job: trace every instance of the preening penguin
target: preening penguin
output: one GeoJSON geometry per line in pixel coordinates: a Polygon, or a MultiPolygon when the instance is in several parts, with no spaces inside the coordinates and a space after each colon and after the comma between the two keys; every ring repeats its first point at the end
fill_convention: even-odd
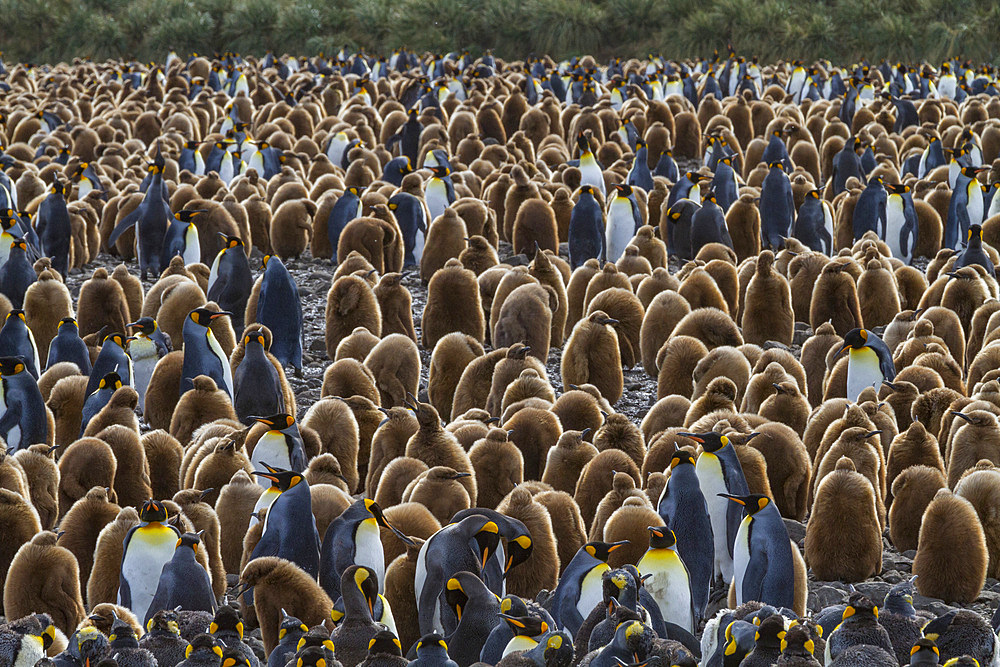
{"type": "Polygon", "coordinates": [[[849,351],[847,378],[847,398],[854,402],[866,387],[874,387],[877,391],[883,382],[895,380],[896,372],[891,352],[882,340],[875,334],[863,328],[855,328],[848,332],[838,354],[849,351]]]}

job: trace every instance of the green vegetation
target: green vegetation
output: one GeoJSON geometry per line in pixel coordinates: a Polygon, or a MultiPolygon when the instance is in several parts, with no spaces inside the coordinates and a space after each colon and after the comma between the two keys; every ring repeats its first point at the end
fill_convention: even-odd
{"type": "Polygon", "coordinates": [[[321,0],[0,0],[0,45],[8,60],[57,61],[85,55],[95,59],[130,57],[161,61],[171,47],[181,53],[234,51],[259,54],[267,50],[304,54],[336,52],[343,45],[382,54],[401,44],[416,50],[444,51],[467,48],[476,53],[491,47],[500,57],[519,58],[534,52],[561,58],[576,54],[643,56],[651,50],[672,58],[707,54],[731,41],[742,54],[757,54],[766,61],[779,58],[828,59],[849,64],[863,57],[939,61],[951,55],[994,62],[1000,49],[1000,3],[971,0],[321,0]]]}

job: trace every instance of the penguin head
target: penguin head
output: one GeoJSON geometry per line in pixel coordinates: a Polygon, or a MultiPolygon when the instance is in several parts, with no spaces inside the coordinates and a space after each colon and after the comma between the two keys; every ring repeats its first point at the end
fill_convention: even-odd
{"type": "Polygon", "coordinates": [[[577,134],[576,141],[577,145],[581,152],[581,154],[591,152],[591,147],[589,139],[589,133],[585,131],[582,131],[577,134]]]}
{"type": "Polygon", "coordinates": [[[448,167],[444,165],[437,165],[429,167],[435,178],[440,178],[446,177],[451,173],[448,167]]]}
{"type": "Polygon", "coordinates": [[[629,540],[625,540],[613,543],[601,542],[589,542],[581,548],[592,557],[606,563],[609,558],[611,553],[621,547],[631,543],[629,540]]]}
{"type": "Polygon", "coordinates": [[[246,333],[244,337],[244,346],[249,346],[251,343],[258,344],[267,351],[266,339],[262,331],[258,329],[255,330],[252,330],[246,333]]]}
{"type": "Polygon", "coordinates": [[[189,548],[194,552],[197,553],[198,547],[202,542],[204,531],[200,531],[196,533],[185,533],[176,541],[175,549],[184,547],[189,548]]]}
{"type": "Polygon", "coordinates": [[[269,480],[283,492],[305,481],[302,474],[294,471],[278,469],[272,467],[264,462],[260,463],[266,468],[267,472],[257,471],[252,471],[252,474],[269,480]]]}
{"type": "Polygon", "coordinates": [[[5,318],[5,322],[16,321],[20,320],[20,322],[25,323],[26,319],[24,310],[20,309],[14,309],[9,312],[5,318]]]}
{"type": "Polygon", "coordinates": [[[115,344],[124,349],[125,345],[125,337],[120,333],[114,333],[105,337],[103,341],[102,340],[102,345],[109,343],[115,344]]]}
{"type": "Polygon", "coordinates": [[[363,499],[363,503],[370,514],[379,526],[383,527],[391,531],[402,541],[408,545],[415,545],[412,540],[389,522],[380,506],[374,500],[368,499],[363,499]]]}
{"type": "Polygon", "coordinates": [[[158,327],[156,320],[151,317],[147,316],[126,325],[136,331],[147,336],[155,333],[158,327]]]}
{"type": "Polygon", "coordinates": [[[191,150],[195,150],[204,142],[196,141],[185,141],[183,148],[191,150]]]}
{"type": "Polygon", "coordinates": [[[0,376],[11,376],[19,374],[25,371],[25,367],[24,360],[20,357],[0,357],[0,376]]]}
{"type": "Polygon", "coordinates": [[[250,667],[250,662],[235,646],[225,648],[223,651],[222,661],[220,667],[250,667]]]}
{"type": "Polygon", "coordinates": [[[148,500],[143,503],[139,513],[140,520],[145,524],[156,522],[162,523],[166,523],[169,517],[166,506],[161,502],[154,500],[148,500]]]}
{"type": "Polygon", "coordinates": [[[694,465],[695,463],[694,456],[689,451],[682,449],[677,449],[672,455],[669,465],[671,472],[677,465],[694,465]]]}
{"type": "Polygon", "coordinates": [[[344,579],[350,578],[362,594],[367,604],[372,618],[375,618],[374,606],[378,598],[378,580],[374,570],[365,566],[357,566],[352,575],[349,568],[345,572],[344,579]]]}
{"type": "Polygon", "coordinates": [[[865,328],[855,328],[848,332],[844,339],[844,342],[837,354],[841,354],[850,349],[860,349],[867,346],[870,334],[865,328]]]}
{"type": "Polygon", "coordinates": [[[10,248],[12,252],[16,249],[26,253],[27,251],[27,245],[25,241],[20,239],[12,242],[10,248]]]}
{"type": "Polygon", "coordinates": [[[968,655],[961,655],[963,656],[954,657],[948,660],[944,663],[944,667],[980,667],[980,664],[978,660],[968,655]]]}
{"type": "Polygon", "coordinates": [[[650,534],[649,543],[651,549],[661,549],[674,547],[676,543],[676,537],[673,531],[663,526],[649,526],[648,530],[650,534]]]}
{"type": "Polygon", "coordinates": [[[98,391],[107,389],[111,391],[115,391],[123,386],[121,378],[117,372],[110,372],[103,377],[99,382],[98,391]]]}
{"type": "Polygon", "coordinates": [[[215,311],[205,308],[198,308],[191,311],[188,316],[189,319],[196,324],[207,328],[214,319],[224,316],[230,316],[233,314],[226,311],[215,311]]]}
{"type": "Polygon", "coordinates": [[[125,620],[121,619],[112,611],[114,619],[108,637],[110,643],[112,648],[138,647],[135,629],[125,620]]]}
{"type": "Polygon", "coordinates": [[[207,212],[207,209],[198,209],[194,210],[184,210],[176,212],[173,217],[179,221],[187,223],[192,221],[197,216],[207,212]]]}
{"type": "Polygon", "coordinates": [[[375,635],[369,642],[368,647],[368,653],[370,657],[379,654],[385,654],[400,657],[402,657],[402,650],[401,643],[394,633],[388,630],[382,630],[375,635]]]}
{"type": "Polygon", "coordinates": [[[249,418],[254,421],[268,426],[271,430],[280,431],[290,428],[295,425],[295,418],[285,412],[266,417],[253,416],[249,418]]]}
{"type": "Polygon", "coordinates": [[[516,595],[509,594],[500,600],[500,613],[522,616],[528,614],[528,609],[523,599],[516,595]]]}
{"type": "Polygon", "coordinates": [[[531,555],[533,548],[533,544],[529,535],[521,535],[512,540],[507,543],[508,556],[504,571],[505,575],[514,567],[526,561],[531,555]]]}
{"type": "Polygon", "coordinates": [[[229,605],[222,605],[217,610],[208,630],[209,634],[214,635],[221,631],[236,632],[242,640],[244,627],[239,614],[236,609],[229,605]]]}
{"type": "Polygon", "coordinates": [[[968,241],[975,239],[980,242],[982,242],[982,234],[983,230],[980,224],[975,223],[970,226],[968,232],[968,241]]]}
{"type": "Polygon", "coordinates": [[[180,632],[177,620],[178,617],[177,612],[171,609],[159,610],[150,618],[146,624],[146,632],[153,632],[155,630],[162,633],[167,633],[175,636],[179,636],[180,632]]]}
{"type": "Polygon", "coordinates": [[[480,566],[484,570],[489,559],[497,550],[500,544],[499,529],[498,525],[493,521],[485,521],[482,525],[476,532],[473,537],[479,547],[480,555],[480,566]]]}
{"type": "Polygon", "coordinates": [[[468,602],[469,597],[458,577],[452,577],[447,581],[445,591],[446,602],[450,605],[458,620],[461,621],[462,614],[468,602]]]}
{"type": "Polygon", "coordinates": [[[765,508],[771,504],[771,500],[766,496],[759,494],[752,494],[744,496],[738,496],[727,494],[717,494],[721,497],[727,498],[731,501],[743,506],[748,516],[752,516],[765,508]]]}
{"type": "Polygon", "coordinates": [[[929,655],[933,652],[935,663],[940,656],[939,648],[936,645],[935,641],[926,637],[922,637],[910,649],[911,662],[914,655],[921,654],[929,655]]]}
{"type": "Polygon", "coordinates": [[[500,612],[499,616],[508,626],[516,636],[536,637],[545,633],[549,630],[548,625],[541,617],[531,615],[519,616],[515,616],[500,612]]]}
{"type": "Polygon", "coordinates": [[[242,248],[244,244],[241,238],[237,236],[230,236],[222,232],[218,232],[218,235],[225,240],[225,245],[223,252],[236,248],[242,248]]]}
{"type": "Polygon", "coordinates": [[[796,624],[791,627],[786,631],[779,632],[780,642],[780,650],[782,654],[801,655],[807,654],[813,656],[815,649],[815,643],[806,626],[796,624]]]}
{"type": "Polygon", "coordinates": [[[439,648],[447,652],[448,648],[447,644],[442,636],[435,632],[422,636],[416,646],[416,650],[418,657],[422,654],[431,654],[438,653],[439,648]]]}
{"type": "Polygon", "coordinates": [[[901,195],[910,192],[910,186],[903,184],[887,184],[886,187],[887,190],[890,195],[896,194],[897,195],[901,195]]]}
{"type": "Polygon", "coordinates": [[[990,168],[987,167],[962,167],[961,170],[962,175],[974,179],[976,178],[977,174],[990,168]]]}
{"type": "Polygon", "coordinates": [[[633,192],[632,187],[627,184],[613,184],[613,186],[617,192],[616,193],[616,198],[627,198],[632,196],[633,192]]]}
{"type": "Polygon", "coordinates": [[[707,452],[713,453],[723,449],[730,444],[729,438],[725,435],[712,431],[698,434],[682,432],[677,434],[690,439],[701,445],[703,450],[707,452]]]}
{"type": "Polygon", "coordinates": [[[866,596],[860,593],[854,593],[848,598],[848,603],[842,615],[842,621],[852,617],[858,617],[873,616],[877,621],[879,614],[878,608],[872,600],[866,596]]]}
{"type": "Polygon", "coordinates": [[[279,625],[278,636],[279,640],[283,639],[289,632],[299,631],[304,634],[310,629],[299,619],[289,615],[282,608],[282,620],[279,625]]]}

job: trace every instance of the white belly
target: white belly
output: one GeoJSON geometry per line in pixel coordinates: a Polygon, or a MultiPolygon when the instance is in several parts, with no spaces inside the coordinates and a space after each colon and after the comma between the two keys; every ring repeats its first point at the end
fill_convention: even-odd
{"type": "MultiPolygon", "coordinates": [[[[261,462],[266,462],[270,467],[291,470],[291,464],[289,450],[284,434],[274,431],[269,431],[260,438],[254,448],[251,458],[251,463],[255,471],[268,472],[261,462]]],[[[265,489],[270,488],[271,481],[262,477],[257,477],[258,483],[265,489]]]]}
{"type": "Polygon", "coordinates": [[[624,204],[613,203],[610,212],[606,234],[607,246],[607,261],[612,263],[617,261],[624,253],[626,247],[634,236],[635,224],[632,216],[631,203],[626,199],[624,204]]]}
{"type": "MultiPolygon", "coordinates": [[[[996,215],[1000,214],[1000,194],[994,193],[988,213],[985,215],[984,220],[992,217],[996,215]]],[[[9,247],[8,252],[9,254],[9,247]]]]}
{"type": "Polygon", "coordinates": [[[886,211],[886,231],[884,240],[887,244],[892,252],[892,256],[905,262],[909,262],[909,257],[905,255],[902,251],[900,243],[900,233],[905,223],[902,198],[897,195],[891,195],[888,200],[886,211]]]}
{"type": "Polygon", "coordinates": [[[383,595],[379,595],[379,599],[382,601],[383,609],[383,613],[381,618],[376,620],[384,624],[391,631],[398,636],[397,629],[389,602],[383,595]]]}
{"type": "MultiPolygon", "coordinates": [[[[268,509],[282,493],[273,487],[269,487],[258,499],[254,507],[250,520],[249,528],[260,522],[257,517],[258,513],[261,509],[268,509]]],[[[265,518],[265,531],[267,525],[266,516],[265,518]]]]}
{"type": "Polygon", "coordinates": [[[144,408],[145,392],[148,386],[152,374],[157,362],[155,352],[153,358],[141,358],[133,360],[133,369],[134,375],[133,380],[134,386],[139,398],[138,403],[140,412],[144,413],[144,408]]]}
{"type": "Polygon", "coordinates": [[[177,540],[176,532],[161,526],[156,528],[139,529],[134,533],[122,565],[122,576],[128,581],[131,597],[131,609],[137,617],[144,618],[157,588],[163,566],[171,559],[175,549],[177,540]]]}
{"type": "Polygon", "coordinates": [[[602,194],[606,194],[603,174],[599,166],[594,162],[590,160],[585,162],[581,160],[580,168],[581,174],[581,185],[590,185],[599,190],[602,194]]]}
{"type": "Polygon", "coordinates": [[[851,347],[849,354],[847,377],[847,398],[854,403],[862,391],[868,387],[874,387],[877,391],[884,378],[879,364],[879,360],[875,352],[871,348],[866,347],[855,350],[851,347]]]}
{"type": "Polygon", "coordinates": [[[968,211],[970,224],[980,224],[983,222],[984,202],[981,188],[978,181],[974,179],[969,185],[968,192],[968,211]]]}
{"type": "Polygon", "coordinates": [[[744,599],[742,590],[743,582],[750,558],[749,549],[749,529],[752,517],[745,517],[738,530],[734,547],[734,555],[733,559],[735,584],[736,602],[737,606],[747,601],[744,599]]]}
{"type": "Polygon", "coordinates": [[[637,567],[643,576],[652,575],[645,582],[644,586],[656,602],[665,621],[674,623],[693,633],[695,629],[692,607],[689,576],[678,554],[670,549],[649,550],[638,562],[637,567]]]}
{"type": "Polygon", "coordinates": [[[232,369],[228,359],[228,355],[225,354],[212,332],[210,329],[207,333],[208,341],[210,348],[213,352],[220,360],[222,364],[225,388],[228,392],[230,397],[234,397],[234,386],[232,374],[232,369]]]}
{"type": "Polygon", "coordinates": [[[714,538],[714,576],[720,576],[728,583],[733,580],[733,561],[729,554],[729,546],[727,542],[727,515],[729,500],[717,494],[729,492],[725,485],[720,460],[713,454],[705,452],[699,456],[696,466],[696,472],[708,507],[714,538]]]}
{"type": "Polygon", "coordinates": [[[429,213],[430,218],[432,222],[440,216],[449,205],[446,187],[443,182],[437,179],[433,179],[428,184],[425,194],[425,198],[429,213]]]}
{"type": "Polygon", "coordinates": [[[606,564],[601,563],[590,570],[585,576],[581,584],[579,598],[577,604],[577,609],[584,621],[596,605],[602,602],[603,598],[603,587],[602,576],[604,572],[611,568],[606,564]]]}
{"type": "Polygon", "coordinates": [[[186,265],[201,262],[201,254],[199,236],[196,225],[190,224],[185,232],[185,249],[182,256],[186,265]]]}
{"type": "Polygon", "coordinates": [[[380,535],[380,528],[374,519],[367,519],[359,525],[355,535],[355,564],[369,567],[376,573],[378,584],[379,593],[384,593],[384,581],[385,575],[384,553],[380,535]]]}
{"type": "Polygon", "coordinates": [[[515,636],[507,644],[503,652],[502,657],[504,657],[516,651],[528,651],[535,647],[538,642],[531,638],[524,636],[515,636]]]}
{"type": "Polygon", "coordinates": [[[32,667],[45,656],[41,639],[31,635],[25,635],[22,639],[19,635],[17,639],[21,646],[21,650],[18,651],[16,659],[13,664],[13,667],[32,667]]]}

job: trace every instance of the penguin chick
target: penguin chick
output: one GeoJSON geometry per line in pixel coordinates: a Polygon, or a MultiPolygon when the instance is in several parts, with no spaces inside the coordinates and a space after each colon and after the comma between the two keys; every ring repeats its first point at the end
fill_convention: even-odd
{"type": "Polygon", "coordinates": [[[404,405],[407,394],[415,394],[419,387],[421,365],[419,351],[415,342],[403,334],[388,334],[376,345],[365,359],[364,364],[371,372],[379,392],[381,405],[386,408],[404,405]]]}
{"type": "Polygon", "coordinates": [[[629,455],[635,463],[637,467],[641,467],[646,453],[646,448],[642,433],[636,425],[625,415],[618,413],[613,413],[606,416],[604,423],[594,434],[593,443],[599,452],[608,449],[618,449],[629,455]]]}
{"type": "Polygon", "coordinates": [[[28,449],[21,449],[13,458],[23,471],[25,479],[30,480],[28,491],[31,503],[38,514],[43,529],[50,530],[54,527],[59,518],[58,498],[59,488],[59,470],[52,456],[54,450],[45,445],[33,445],[28,449]]]}
{"type": "Polygon", "coordinates": [[[617,335],[613,326],[618,323],[602,311],[594,311],[587,318],[577,323],[564,348],[561,363],[561,375],[564,385],[589,383],[597,387],[603,397],[613,405],[621,396],[623,388],[622,366],[617,335]]]}
{"type": "Polygon", "coordinates": [[[58,536],[54,532],[45,531],[37,533],[30,541],[21,546],[10,563],[3,589],[4,617],[16,619],[35,613],[46,613],[51,616],[53,624],[66,635],[70,635],[86,615],[80,591],[79,569],[74,554],[67,549],[57,545],[58,536]]]}
{"type": "Polygon", "coordinates": [[[180,397],[170,422],[169,433],[183,444],[188,443],[195,430],[202,425],[220,419],[238,420],[227,393],[218,387],[213,379],[204,375],[199,375],[193,379],[194,388],[180,397]]]}
{"type": "Polygon", "coordinates": [[[416,402],[412,404],[420,428],[407,442],[405,456],[417,459],[429,466],[446,466],[460,473],[468,473],[468,476],[459,479],[469,495],[471,506],[476,506],[477,502],[476,484],[473,467],[466,452],[451,433],[442,428],[440,418],[435,408],[427,403],[416,402]]]}
{"type": "Polygon", "coordinates": [[[949,601],[963,602],[975,599],[981,591],[986,576],[988,557],[984,532],[974,508],[970,502],[946,489],[938,491],[924,512],[921,523],[917,550],[913,565],[913,572],[918,578],[916,583],[917,589],[921,594],[949,601]],[[965,545],[959,553],[954,548],[955,543],[965,545]]]}
{"type": "Polygon", "coordinates": [[[747,287],[743,310],[742,327],[744,340],[749,343],[762,344],[770,340],[776,341],[785,345],[791,345],[794,331],[794,315],[792,310],[790,290],[787,279],[773,269],[774,257],[772,251],[765,250],[757,258],[755,271],[747,287]]]}
{"type": "Polygon", "coordinates": [[[334,359],[338,343],[358,326],[363,326],[377,336],[381,336],[381,315],[375,295],[368,283],[362,278],[352,275],[347,275],[336,279],[327,294],[325,317],[326,321],[325,334],[326,351],[329,358],[334,359]]]}
{"type": "Polygon", "coordinates": [[[104,327],[113,332],[125,332],[127,323],[132,321],[129,317],[129,309],[124,290],[119,282],[110,278],[108,270],[102,267],[95,270],[92,276],[81,286],[77,304],[78,322],[81,337],[101,331],[104,327]]]}
{"type": "Polygon", "coordinates": [[[524,564],[509,570],[506,579],[507,590],[512,593],[528,599],[533,599],[541,589],[553,590],[557,584],[560,567],[558,554],[550,516],[546,507],[534,501],[530,492],[526,488],[517,487],[497,505],[497,511],[523,523],[531,537],[532,550],[524,564]]]}
{"type": "Polygon", "coordinates": [[[854,279],[847,270],[848,264],[831,260],[823,269],[814,287],[810,306],[810,325],[815,330],[824,322],[830,321],[837,334],[842,337],[855,328],[864,326],[854,279]]]}
{"type": "Polygon", "coordinates": [[[453,332],[440,338],[433,348],[429,369],[427,390],[429,402],[443,415],[452,416],[452,408],[456,388],[463,372],[472,360],[484,355],[483,347],[475,338],[460,332],[453,332]]]}
{"type": "Polygon", "coordinates": [[[253,588],[256,614],[261,623],[261,633],[265,651],[268,655],[278,643],[278,624],[282,609],[300,619],[307,625],[315,625],[325,622],[334,603],[312,578],[291,562],[275,557],[258,557],[247,564],[240,576],[240,584],[253,588]]]}
{"type": "Polygon", "coordinates": [[[407,441],[419,430],[419,425],[413,412],[407,408],[396,407],[387,409],[381,409],[385,417],[379,424],[377,429],[372,436],[367,476],[365,481],[366,497],[374,497],[379,480],[383,470],[388,463],[398,457],[404,455],[407,441]]]}
{"type": "Polygon", "coordinates": [[[138,394],[132,387],[125,385],[115,390],[107,404],[88,422],[83,433],[83,437],[90,437],[112,426],[120,426],[132,430],[138,435],[139,429],[139,423],[134,410],[138,405],[138,394]]]}
{"type": "Polygon", "coordinates": [[[475,273],[463,267],[456,258],[447,262],[430,277],[427,288],[427,301],[423,312],[421,324],[422,335],[421,342],[424,349],[432,349],[442,337],[450,333],[459,332],[466,334],[482,344],[485,336],[485,324],[479,287],[475,273]]]}
{"type": "Polygon", "coordinates": [[[523,481],[524,460],[520,450],[508,439],[508,434],[504,429],[491,428],[485,438],[477,441],[469,451],[469,458],[475,471],[478,489],[477,504],[490,509],[495,509],[502,499],[523,481]]]}
{"type": "Polygon", "coordinates": [[[818,579],[827,581],[838,580],[851,582],[862,581],[882,571],[882,540],[874,490],[869,480],[857,472],[851,459],[843,457],[837,462],[835,471],[825,477],[817,489],[810,521],[807,525],[805,541],[805,559],[818,579]],[[831,537],[851,534],[849,554],[839,540],[829,541],[831,537]]]}
{"type": "Polygon", "coordinates": [[[589,429],[587,436],[596,431],[604,422],[604,413],[609,413],[613,411],[610,404],[600,396],[600,392],[592,385],[585,385],[581,386],[571,385],[556,400],[550,409],[559,419],[564,430],[570,430],[583,431],[589,429]]]}
{"type": "Polygon", "coordinates": [[[47,359],[51,340],[57,335],[62,319],[72,316],[72,304],[70,292],[62,282],[55,278],[53,272],[43,271],[37,282],[29,286],[25,293],[23,302],[26,324],[31,331],[41,359],[47,359]]]}
{"type": "Polygon", "coordinates": [[[918,545],[919,532],[924,511],[939,490],[946,487],[946,479],[939,469],[917,464],[902,471],[894,480],[892,486],[893,500],[889,515],[890,540],[897,550],[915,550],[918,545]]]}
{"type": "Polygon", "coordinates": [[[783,423],[791,428],[801,437],[804,433],[811,410],[807,399],[801,392],[798,385],[795,381],[784,381],[773,385],[775,392],[760,405],[759,412],[760,416],[771,421],[783,423]]]}
{"type": "Polygon", "coordinates": [[[472,473],[462,473],[444,466],[435,466],[420,475],[407,485],[402,497],[403,502],[414,502],[426,506],[440,523],[446,524],[455,513],[471,506],[468,492],[460,481],[472,473]]]}
{"type": "Polygon", "coordinates": [[[402,274],[397,272],[383,274],[374,290],[381,314],[382,320],[382,335],[401,334],[408,337],[415,343],[417,342],[412,316],[412,298],[408,289],[402,285],[402,274]]]}
{"type": "Polygon", "coordinates": [[[587,465],[598,453],[597,448],[584,440],[586,433],[574,430],[565,430],[554,445],[548,452],[546,456],[546,463],[542,476],[542,482],[551,486],[554,490],[569,493],[574,493],[582,472],[587,465]]]}
{"type": "Polygon", "coordinates": [[[247,470],[238,470],[232,477],[230,481],[221,488],[215,506],[216,512],[219,520],[220,548],[223,564],[227,574],[238,574],[243,551],[242,538],[246,535],[255,506],[264,491],[250,476],[247,470]]]}
{"type": "Polygon", "coordinates": [[[59,460],[60,481],[59,492],[59,506],[67,511],[78,499],[84,497],[92,487],[113,488],[117,465],[113,450],[108,444],[95,438],[83,438],[70,445],[59,460]]]}
{"type": "Polygon", "coordinates": [[[139,525],[139,515],[134,508],[126,507],[121,509],[116,517],[101,530],[94,550],[93,565],[87,584],[87,603],[92,608],[101,603],[116,604],[120,579],[120,573],[124,539],[131,529],[139,525]]]}

